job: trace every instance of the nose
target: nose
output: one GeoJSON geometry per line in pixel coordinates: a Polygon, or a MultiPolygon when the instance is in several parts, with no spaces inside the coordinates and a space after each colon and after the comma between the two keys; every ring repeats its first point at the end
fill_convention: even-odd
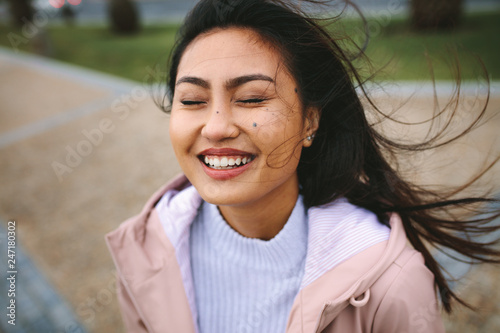
{"type": "Polygon", "coordinates": [[[235,119],[230,106],[229,103],[214,103],[211,107],[209,111],[206,116],[205,122],[201,132],[201,135],[206,138],[210,141],[221,141],[230,138],[234,138],[239,135],[239,131],[238,127],[235,123],[235,119]]]}

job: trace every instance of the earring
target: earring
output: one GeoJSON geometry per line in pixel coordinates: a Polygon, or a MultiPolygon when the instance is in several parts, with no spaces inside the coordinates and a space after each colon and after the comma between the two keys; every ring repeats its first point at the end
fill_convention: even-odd
{"type": "Polygon", "coordinates": [[[307,139],[309,141],[313,140],[312,139],[312,136],[307,136],[306,140],[307,139]]]}

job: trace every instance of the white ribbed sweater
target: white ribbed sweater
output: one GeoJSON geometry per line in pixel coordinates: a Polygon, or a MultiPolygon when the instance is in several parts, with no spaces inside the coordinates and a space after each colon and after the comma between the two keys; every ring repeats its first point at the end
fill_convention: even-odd
{"type": "Polygon", "coordinates": [[[215,205],[204,202],[191,226],[190,239],[191,264],[195,293],[199,329],[201,333],[248,332],[284,332],[288,316],[301,284],[304,272],[308,235],[307,216],[300,195],[297,203],[286,225],[274,238],[269,241],[247,238],[239,234],[226,223],[215,205]]]}

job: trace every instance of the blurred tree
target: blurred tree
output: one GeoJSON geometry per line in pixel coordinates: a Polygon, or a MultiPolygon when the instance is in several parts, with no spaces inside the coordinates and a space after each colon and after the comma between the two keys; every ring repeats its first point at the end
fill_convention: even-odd
{"type": "Polygon", "coordinates": [[[139,14],[137,9],[134,3],[130,0],[110,0],[109,5],[109,15],[111,26],[111,30],[119,34],[130,34],[137,33],[140,29],[139,14]]]}
{"type": "Polygon", "coordinates": [[[7,0],[9,7],[11,18],[13,24],[18,27],[22,27],[26,22],[31,22],[33,18],[34,13],[34,9],[32,5],[31,0],[7,0]]]}
{"type": "Polygon", "coordinates": [[[411,24],[413,29],[418,31],[425,30],[452,29],[459,26],[463,10],[463,0],[411,0],[410,8],[411,12],[411,24]]]}
{"type": "Polygon", "coordinates": [[[74,10],[71,5],[67,4],[65,4],[61,9],[61,16],[64,20],[66,25],[71,26],[75,25],[74,24],[76,14],[74,10]]]}

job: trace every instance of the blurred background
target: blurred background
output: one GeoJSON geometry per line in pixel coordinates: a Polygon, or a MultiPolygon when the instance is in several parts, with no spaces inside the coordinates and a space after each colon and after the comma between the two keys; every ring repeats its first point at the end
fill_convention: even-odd
{"type": "MultiPolygon", "coordinates": [[[[123,332],[115,291],[115,270],[103,237],[128,217],[138,213],[153,192],[180,171],[169,142],[168,116],[157,107],[152,98],[161,92],[157,85],[165,78],[166,62],[181,20],[197,1],[191,0],[0,0],[0,278],[0,332],[123,332]],[[13,318],[9,309],[11,282],[6,279],[15,274],[16,325],[8,324],[13,318]],[[7,248],[15,233],[15,257],[7,248]]],[[[406,177],[425,186],[444,188],[461,184],[486,168],[500,153],[500,0],[355,0],[346,9],[343,1],[332,1],[331,15],[342,13],[341,20],[331,28],[341,35],[345,33],[365,49],[371,63],[355,61],[365,78],[377,73],[371,93],[384,111],[393,112],[399,120],[417,122],[430,118],[436,100],[444,108],[452,95],[454,79],[461,78],[460,116],[448,133],[464,127],[489,99],[485,119],[475,131],[455,143],[444,148],[401,158],[399,168],[406,177]]],[[[453,284],[458,293],[478,309],[476,313],[460,306],[452,316],[443,314],[448,332],[500,332],[500,270],[498,266],[484,265],[471,268],[440,255],[441,261],[455,278],[453,284]]],[[[427,125],[409,126],[386,122],[377,125],[385,134],[404,140],[423,139],[428,129],[427,125]]],[[[470,189],[471,193],[489,192],[496,196],[500,185],[499,166],[494,166],[470,189]]]]}

